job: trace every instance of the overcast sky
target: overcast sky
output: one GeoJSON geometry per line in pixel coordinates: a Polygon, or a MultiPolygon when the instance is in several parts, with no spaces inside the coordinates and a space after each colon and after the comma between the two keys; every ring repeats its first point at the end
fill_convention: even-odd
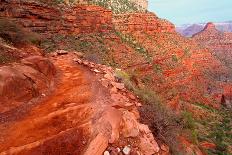
{"type": "Polygon", "coordinates": [[[173,23],[177,25],[192,23],[207,22],[211,21],[213,22],[232,21],[232,0],[149,0],[149,10],[156,13],[159,17],[164,18],[169,20],[173,23]]]}

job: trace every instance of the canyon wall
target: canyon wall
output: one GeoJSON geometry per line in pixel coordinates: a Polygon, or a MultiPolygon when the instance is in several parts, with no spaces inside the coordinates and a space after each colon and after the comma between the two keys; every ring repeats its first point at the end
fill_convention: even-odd
{"type": "MultiPolygon", "coordinates": [[[[37,32],[46,36],[50,36],[52,34],[69,34],[92,33],[109,32],[113,30],[113,24],[118,31],[136,31],[143,30],[157,32],[175,32],[175,26],[169,22],[163,19],[159,19],[154,13],[129,13],[113,15],[112,11],[99,6],[91,5],[78,5],[64,9],[61,7],[56,7],[38,3],[32,2],[28,2],[16,0],[17,1],[2,2],[2,5],[0,7],[0,18],[6,18],[19,24],[26,28],[27,28],[34,32],[37,32]]],[[[147,5],[144,1],[142,5],[147,5]]],[[[138,3],[142,3],[142,1],[137,1],[138,3]]]]}
{"type": "Polygon", "coordinates": [[[68,9],[57,8],[46,5],[41,5],[36,3],[15,1],[16,2],[8,2],[4,1],[6,2],[1,2],[0,9],[0,18],[7,18],[7,20],[11,20],[23,26],[24,27],[36,32],[48,35],[59,33],[62,34],[76,34],[83,33],[104,32],[109,32],[112,28],[112,12],[101,7],[97,6],[80,5],[72,8],[68,9]]]}
{"type": "Polygon", "coordinates": [[[171,23],[166,20],[158,18],[154,13],[126,13],[128,14],[124,14],[114,15],[113,22],[115,26],[116,29],[123,32],[133,32],[137,31],[156,32],[175,32],[175,26],[171,23]]]}

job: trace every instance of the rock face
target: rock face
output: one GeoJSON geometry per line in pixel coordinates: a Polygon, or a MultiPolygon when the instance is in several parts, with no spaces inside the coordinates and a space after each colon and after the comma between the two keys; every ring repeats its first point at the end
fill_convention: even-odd
{"type": "Polygon", "coordinates": [[[163,19],[159,19],[154,13],[129,13],[131,14],[126,14],[114,15],[113,22],[115,26],[116,29],[122,32],[134,32],[138,31],[153,32],[174,32],[175,30],[175,26],[169,22],[163,19]]]}
{"type": "Polygon", "coordinates": [[[40,56],[34,56],[24,59],[23,59],[21,63],[16,63],[10,66],[4,66],[0,68],[0,84],[1,82],[0,89],[0,112],[5,112],[10,110],[20,105],[24,102],[27,102],[33,98],[37,97],[43,93],[47,88],[51,87],[52,82],[54,76],[56,72],[54,65],[47,59],[40,56]]]}
{"type": "Polygon", "coordinates": [[[26,2],[17,0],[15,1],[7,1],[1,2],[0,10],[0,17],[8,18],[33,31],[36,32],[48,35],[49,34],[57,34],[55,33],[64,34],[74,34],[96,32],[106,32],[112,29],[112,12],[101,7],[95,6],[82,5],[80,6],[74,7],[70,9],[64,9],[57,7],[53,7],[36,3],[30,2],[26,2]]]}

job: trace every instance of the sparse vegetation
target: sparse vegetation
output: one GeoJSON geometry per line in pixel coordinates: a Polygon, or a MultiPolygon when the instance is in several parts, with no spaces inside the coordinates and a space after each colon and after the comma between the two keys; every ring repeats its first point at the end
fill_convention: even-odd
{"type": "Polygon", "coordinates": [[[198,143],[198,133],[196,127],[196,123],[191,113],[187,111],[185,111],[182,113],[182,117],[184,122],[183,125],[184,123],[184,128],[190,137],[189,137],[191,141],[192,142],[197,145],[198,143]]]}
{"type": "Polygon", "coordinates": [[[153,64],[153,71],[156,73],[162,73],[163,72],[162,69],[161,65],[157,64],[153,64]]]}
{"type": "Polygon", "coordinates": [[[104,40],[104,34],[96,33],[92,33],[94,34],[82,34],[74,36],[75,35],[55,35],[53,38],[45,40],[41,43],[41,47],[47,51],[52,52],[56,50],[61,49],[69,51],[76,51],[84,53],[85,58],[94,62],[108,65],[116,67],[117,65],[113,58],[110,54],[110,48],[105,44],[104,40]]]}
{"type": "Polygon", "coordinates": [[[5,55],[6,54],[1,54],[0,52],[0,64],[4,64],[10,61],[10,57],[5,55]]]}
{"type": "Polygon", "coordinates": [[[215,116],[203,121],[196,120],[201,124],[202,124],[203,128],[198,128],[199,134],[199,139],[202,140],[213,142],[215,145],[216,143],[216,148],[207,150],[208,154],[224,155],[228,155],[230,154],[229,149],[231,147],[232,141],[232,115],[230,110],[226,109],[222,109],[217,111],[211,111],[213,112],[215,116]]]}
{"type": "Polygon", "coordinates": [[[117,71],[116,74],[117,77],[122,79],[125,84],[127,88],[134,92],[140,99],[144,104],[140,110],[141,120],[144,123],[149,125],[153,133],[159,140],[164,142],[170,146],[172,153],[180,153],[180,149],[179,151],[178,149],[179,144],[177,138],[181,133],[183,126],[183,122],[181,118],[163,105],[162,106],[162,101],[158,95],[153,91],[148,88],[140,88],[135,85],[132,81],[131,79],[132,77],[126,73],[122,71],[117,71]]]}
{"type": "Polygon", "coordinates": [[[213,115],[206,116],[209,118],[199,119],[193,117],[192,113],[186,111],[182,112],[182,115],[178,115],[174,113],[163,105],[162,106],[163,101],[156,93],[147,87],[139,88],[136,84],[132,82],[132,78],[133,74],[128,74],[122,71],[117,71],[116,76],[122,79],[125,84],[127,88],[134,92],[141,100],[144,103],[142,108],[140,110],[141,119],[143,123],[149,124],[150,128],[155,136],[160,140],[168,144],[174,154],[179,154],[181,150],[176,150],[180,144],[176,140],[178,136],[183,134],[187,135],[188,139],[194,144],[198,146],[201,141],[206,141],[214,143],[217,146],[215,150],[204,150],[210,154],[225,155],[229,155],[228,149],[232,143],[232,138],[231,133],[232,129],[231,126],[232,122],[232,118],[231,114],[229,110],[216,110],[212,108],[201,103],[192,103],[202,108],[213,115]]]}
{"type": "Polygon", "coordinates": [[[176,55],[172,55],[172,61],[174,62],[178,62],[178,59],[176,55]]]}
{"type": "Polygon", "coordinates": [[[93,0],[89,3],[92,3],[106,8],[111,10],[116,14],[128,12],[138,12],[142,10],[143,10],[143,8],[128,0],[114,0],[110,1],[106,0],[93,0]]]}
{"type": "Polygon", "coordinates": [[[116,35],[120,38],[121,38],[122,41],[127,44],[134,49],[136,50],[134,51],[136,51],[142,55],[143,55],[143,56],[150,64],[152,61],[152,55],[141,45],[130,35],[128,34],[124,34],[120,32],[116,31],[116,35]]]}
{"type": "Polygon", "coordinates": [[[7,19],[0,19],[0,37],[2,38],[9,43],[11,43],[15,45],[32,44],[39,45],[41,41],[41,37],[37,34],[36,33],[27,31],[22,27],[18,24],[12,21],[10,21],[7,19]]]}

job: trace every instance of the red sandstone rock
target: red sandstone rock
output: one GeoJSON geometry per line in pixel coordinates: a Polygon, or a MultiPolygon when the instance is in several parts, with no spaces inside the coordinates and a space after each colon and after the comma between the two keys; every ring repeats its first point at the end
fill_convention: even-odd
{"type": "Polygon", "coordinates": [[[9,110],[20,104],[20,102],[26,102],[42,93],[42,91],[48,88],[52,82],[52,80],[55,74],[55,68],[51,62],[47,59],[39,56],[35,56],[22,60],[22,64],[13,64],[10,66],[5,66],[0,68],[0,100],[1,112],[9,110]]]}
{"type": "Polygon", "coordinates": [[[27,28],[31,29],[32,31],[42,33],[47,35],[44,37],[50,37],[46,34],[52,35],[56,33],[63,34],[75,34],[84,33],[103,32],[107,32],[112,29],[112,12],[101,7],[97,6],[82,5],[67,9],[51,7],[47,5],[42,5],[37,3],[15,0],[17,1],[7,1],[1,2],[0,10],[0,17],[7,17],[8,19],[15,20],[18,24],[22,25],[27,28]]]}
{"type": "Polygon", "coordinates": [[[153,13],[128,13],[126,14],[114,15],[113,22],[115,26],[116,29],[122,32],[134,32],[138,31],[153,32],[175,32],[175,26],[166,20],[162,19],[160,19],[153,13]]]}
{"type": "Polygon", "coordinates": [[[134,114],[127,111],[123,111],[123,115],[122,118],[123,116],[122,125],[123,129],[122,130],[122,134],[126,137],[137,137],[139,134],[139,125],[134,114]]]}
{"type": "Polygon", "coordinates": [[[48,78],[51,79],[56,73],[55,67],[54,66],[49,60],[49,59],[37,56],[32,56],[34,57],[30,57],[22,60],[22,62],[23,64],[31,67],[37,70],[43,74],[48,78]]]}
{"type": "Polygon", "coordinates": [[[104,135],[100,133],[100,134],[97,135],[90,143],[88,147],[88,148],[84,154],[87,155],[102,155],[106,149],[108,145],[108,140],[104,135]]]}
{"type": "Polygon", "coordinates": [[[216,147],[217,146],[213,143],[207,142],[201,142],[200,145],[202,147],[205,149],[215,149],[216,147]]]}

